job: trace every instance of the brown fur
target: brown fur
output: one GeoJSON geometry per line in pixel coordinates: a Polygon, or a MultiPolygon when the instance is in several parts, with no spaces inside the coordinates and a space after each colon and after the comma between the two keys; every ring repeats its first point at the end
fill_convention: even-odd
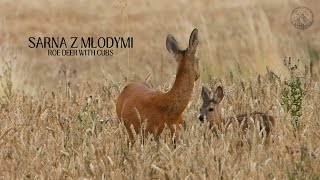
{"type": "Polygon", "coordinates": [[[167,92],[156,91],[150,88],[147,84],[140,82],[135,82],[127,85],[120,94],[117,101],[116,108],[117,114],[120,120],[122,119],[131,139],[133,138],[130,126],[133,125],[134,129],[138,134],[141,130],[141,125],[146,120],[146,132],[151,133],[155,136],[159,135],[163,130],[166,124],[170,128],[171,132],[174,132],[174,125],[177,129],[183,123],[182,114],[188,103],[192,93],[195,81],[199,78],[199,67],[198,58],[196,58],[195,54],[198,43],[198,31],[196,28],[191,34],[189,42],[189,47],[185,50],[181,50],[172,35],[168,35],[167,40],[167,48],[169,52],[173,53],[178,63],[178,67],[176,79],[171,89],[167,92]]]}
{"type": "Polygon", "coordinates": [[[199,113],[201,113],[199,117],[200,120],[203,121],[206,119],[209,121],[211,127],[215,125],[219,126],[222,124],[226,124],[224,125],[229,126],[235,119],[237,120],[239,124],[243,124],[242,129],[244,131],[248,129],[248,122],[249,118],[252,118],[254,122],[258,121],[261,126],[261,128],[264,127],[266,134],[266,144],[270,144],[270,135],[273,130],[275,126],[275,121],[274,117],[271,116],[261,112],[245,113],[246,114],[237,115],[234,117],[229,117],[223,120],[220,116],[219,118],[220,114],[218,111],[218,106],[224,96],[222,88],[219,86],[216,90],[213,95],[213,98],[210,98],[211,91],[210,90],[203,86],[202,89],[202,97],[203,103],[199,113]]]}

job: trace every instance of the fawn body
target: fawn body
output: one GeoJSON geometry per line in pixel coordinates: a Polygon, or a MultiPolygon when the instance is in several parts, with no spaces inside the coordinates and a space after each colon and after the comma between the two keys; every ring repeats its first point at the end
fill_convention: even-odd
{"type": "Polygon", "coordinates": [[[199,60],[195,55],[199,40],[198,39],[198,30],[194,29],[190,36],[188,49],[184,50],[180,49],[177,42],[172,35],[168,34],[166,41],[166,45],[169,52],[173,54],[178,64],[177,72],[175,81],[171,89],[167,92],[155,91],[146,84],[142,82],[136,82],[129,84],[123,89],[118,98],[116,106],[117,116],[123,121],[131,139],[134,137],[131,130],[131,125],[133,125],[135,132],[140,133],[142,123],[146,120],[145,131],[151,133],[155,136],[159,135],[163,130],[166,124],[173,133],[175,129],[174,126],[179,129],[179,125],[183,123],[182,114],[188,103],[192,93],[194,85],[194,82],[200,77],[199,68],[199,60]]]}
{"type": "Polygon", "coordinates": [[[248,120],[251,118],[254,122],[259,121],[260,129],[260,130],[264,127],[266,134],[266,143],[268,144],[270,140],[270,135],[275,125],[275,118],[262,112],[257,112],[247,113],[234,116],[236,117],[221,118],[217,108],[219,104],[222,100],[224,95],[223,90],[220,86],[216,89],[214,93],[212,98],[210,97],[211,91],[205,87],[203,85],[202,89],[202,93],[201,94],[203,102],[202,106],[200,109],[200,114],[199,119],[202,123],[206,118],[209,123],[210,123],[210,127],[217,125],[218,127],[222,124],[228,126],[233,122],[231,121],[237,120],[239,124],[242,124],[242,131],[244,131],[249,128],[248,127],[248,120]]]}

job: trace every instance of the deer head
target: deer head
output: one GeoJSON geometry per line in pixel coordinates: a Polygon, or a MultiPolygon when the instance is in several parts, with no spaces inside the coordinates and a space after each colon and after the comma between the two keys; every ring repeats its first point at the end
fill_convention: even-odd
{"type": "Polygon", "coordinates": [[[195,55],[197,47],[199,43],[198,36],[198,30],[199,29],[195,28],[190,35],[188,48],[182,51],[178,45],[178,43],[175,39],[171,34],[168,35],[166,41],[166,46],[168,51],[173,54],[176,60],[179,64],[178,68],[180,68],[182,65],[184,69],[188,70],[191,76],[193,76],[195,82],[200,76],[199,62],[199,58],[195,55]]]}
{"type": "Polygon", "coordinates": [[[200,109],[200,113],[199,120],[202,122],[204,122],[204,120],[207,120],[211,123],[209,124],[213,124],[215,120],[215,114],[217,110],[217,108],[219,104],[222,100],[224,95],[223,92],[223,90],[221,86],[218,86],[214,93],[213,92],[213,97],[210,96],[211,92],[209,89],[203,86],[202,85],[202,90],[201,94],[203,102],[203,103],[200,109]]]}

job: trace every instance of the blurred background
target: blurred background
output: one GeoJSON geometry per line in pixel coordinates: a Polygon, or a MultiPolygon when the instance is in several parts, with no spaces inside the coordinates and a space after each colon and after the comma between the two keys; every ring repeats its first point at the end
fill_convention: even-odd
{"type": "Polygon", "coordinates": [[[1,63],[0,74],[10,78],[14,89],[26,92],[31,95],[37,95],[42,87],[48,90],[52,90],[63,81],[67,81],[73,89],[77,90],[79,84],[88,83],[94,86],[105,78],[109,78],[115,81],[126,79],[127,81],[148,79],[153,85],[158,86],[173,79],[176,68],[176,63],[171,55],[167,52],[165,44],[166,37],[169,33],[173,35],[179,43],[181,48],[186,48],[191,31],[196,27],[199,29],[200,42],[197,53],[201,60],[202,75],[201,79],[205,82],[210,76],[218,78],[228,76],[231,72],[236,75],[241,68],[241,75],[245,77],[258,74],[265,74],[268,69],[281,76],[285,77],[287,72],[283,62],[284,58],[290,56],[295,60],[300,59],[303,66],[308,66],[312,60],[315,70],[319,70],[320,36],[319,16],[320,12],[320,0],[307,0],[303,1],[293,0],[271,0],[267,1],[255,0],[209,0],[199,1],[183,0],[175,1],[167,0],[159,1],[137,0],[133,1],[123,0],[98,0],[94,1],[74,0],[45,0],[39,1],[31,0],[0,0],[0,51],[1,63]],[[48,57],[45,49],[28,49],[28,40],[30,36],[40,37],[101,36],[134,36],[134,49],[115,49],[113,56],[97,57],[48,57]],[[299,6],[305,6],[312,10],[314,17],[313,25],[305,30],[296,29],[291,23],[290,18],[292,10],[299,6]]]}

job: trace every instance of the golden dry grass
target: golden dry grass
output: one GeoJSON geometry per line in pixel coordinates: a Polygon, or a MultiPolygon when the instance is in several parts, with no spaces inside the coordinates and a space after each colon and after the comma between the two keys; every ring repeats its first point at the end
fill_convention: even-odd
{"type": "MultiPolygon", "coordinates": [[[[80,93],[72,92],[67,86],[60,86],[52,93],[41,89],[39,98],[35,99],[22,94],[12,94],[8,101],[1,105],[0,122],[0,152],[1,156],[0,177],[4,179],[12,178],[69,179],[87,178],[92,179],[150,179],[154,178],[167,179],[270,179],[287,179],[291,177],[302,179],[318,179],[320,170],[319,112],[319,82],[309,81],[307,94],[303,100],[303,108],[298,131],[295,131],[291,123],[291,117],[280,104],[281,100],[280,90],[284,88],[284,84],[278,80],[271,80],[267,77],[254,78],[243,81],[239,79],[212,80],[210,84],[218,83],[223,85],[226,93],[226,97],[221,105],[223,116],[230,116],[236,113],[247,111],[266,111],[277,118],[275,132],[272,136],[273,142],[268,148],[263,145],[263,140],[257,128],[252,132],[248,132],[243,140],[244,147],[236,146],[240,139],[238,128],[219,131],[219,138],[208,128],[208,124],[201,124],[197,118],[200,101],[200,88],[196,89],[192,98],[192,102],[185,112],[185,128],[180,139],[174,148],[167,130],[157,143],[148,137],[142,145],[139,135],[136,142],[133,146],[127,147],[128,138],[124,126],[117,122],[114,103],[119,91],[123,86],[123,82],[113,82],[107,79],[96,89],[92,89],[86,85],[82,86],[80,93]],[[93,97],[86,97],[89,93],[93,97]]],[[[160,90],[168,89],[164,87],[160,90]]]]}
{"type": "Polygon", "coordinates": [[[110,0],[105,1],[99,0],[92,3],[87,3],[75,1],[58,1],[52,0],[38,1],[17,0],[13,1],[1,1],[0,12],[1,21],[0,38],[1,46],[13,49],[17,55],[15,71],[13,78],[14,87],[33,95],[37,95],[41,86],[51,89],[55,88],[61,78],[58,71],[63,67],[77,70],[77,74],[72,77],[73,86],[88,80],[93,83],[101,81],[102,70],[116,80],[120,80],[121,74],[131,78],[129,80],[142,80],[150,74],[153,84],[158,85],[168,82],[175,70],[175,64],[165,47],[165,39],[168,33],[173,34],[180,43],[182,47],[186,47],[188,35],[196,26],[200,32],[200,44],[198,50],[203,70],[202,80],[207,80],[209,75],[221,77],[240,66],[245,76],[256,73],[266,73],[266,65],[279,74],[284,74],[282,60],[286,55],[301,59],[303,63],[308,65],[311,59],[319,60],[318,52],[320,48],[318,14],[320,6],[319,1],[313,0],[300,2],[286,0],[279,2],[274,0],[267,3],[256,0],[237,1],[233,0],[226,1],[210,0],[197,3],[190,1],[173,2],[168,0],[150,3],[144,0],[139,0],[134,2],[110,0]],[[134,36],[135,45],[133,49],[117,49],[113,57],[48,57],[45,50],[28,48],[28,37],[33,36],[62,36],[66,37],[75,36],[106,36],[134,36]],[[307,30],[301,31],[293,27],[290,22],[291,10],[300,5],[308,6],[314,12],[314,24],[307,30]]]}
{"type": "Polygon", "coordinates": [[[168,0],[153,2],[143,0],[133,1],[95,1],[90,3],[81,1],[62,1],[46,0],[41,2],[22,0],[7,1],[3,0],[0,4],[0,71],[2,88],[0,88],[0,179],[149,179],[153,178],[172,179],[319,179],[320,175],[320,123],[320,85],[316,73],[319,69],[319,22],[320,2],[315,0],[305,1],[293,1],[285,0],[280,2],[273,0],[266,2],[255,0],[205,1],[201,2],[183,1],[172,2],[168,0]],[[174,35],[182,47],[186,47],[188,35],[195,26],[199,29],[200,41],[197,54],[201,58],[202,72],[201,79],[197,81],[191,101],[184,113],[185,124],[181,139],[174,148],[168,132],[164,132],[158,143],[147,137],[143,144],[139,138],[135,144],[128,148],[125,128],[117,122],[115,111],[115,101],[121,89],[129,82],[135,80],[143,80],[150,74],[148,83],[157,89],[167,91],[172,84],[176,63],[165,50],[165,38],[169,32],[174,35]],[[238,128],[219,131],[219,138],[209,129],[207,124],[201,124],[197,118],[200,105],[200,88],[205,83],[213,88],[218,84],[223,85],[227,97],[221,103],[223,116],[256,110],[270,113],[277,119],[273,142],[269,147],[264,147],[262,137],[257,128],[252,132],[248,132],[243,140],[243,147],[235,146],[240,139],[238,128]],[[45,50],[28,49],[28,36],[102,36],[106,33],[115,36],[133,36],[135,40],[135,48],[116,50],[114,57],[47,57],[45,50]],[[281,104],[281,92],[286,86],[283,79],[288,76],[288,72],[282,61],[285,56],[291,56],[301,60],[300,73],[312,60],[314,75],[307,74],[302,80],[306,90],[302,105],[302,115],[299,122],[300,130],[295,130],[291,123],[292,118],[281,104]],[[314,13],[314,23],[309,29],[302,31],[295,29],[290,23],[290,14],[293,8],[300,5],[308,6],[314,13]],[[266,66],[282,78],[277,80],[270,72],[266,74],[266,66]],[[10,67],[4,64],[11,61],[10,67]]]}

